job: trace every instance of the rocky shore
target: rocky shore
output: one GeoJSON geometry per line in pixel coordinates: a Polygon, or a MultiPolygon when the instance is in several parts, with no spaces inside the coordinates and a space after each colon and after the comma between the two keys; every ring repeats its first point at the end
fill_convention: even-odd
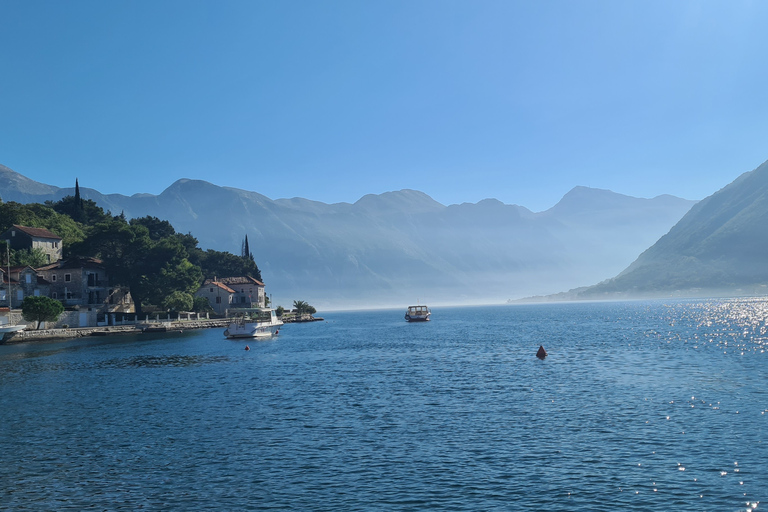
{"type": "MultiPolygon", "coordinates": [[[[157,332],[169,332],[208,328],[225,328],[230,324],[231,319],[202,319],[198,320],[163,321],[159,322],[145,322],[129,325],[102,326],[96,327],[44,329],[36,330],[26,330],[7,334],[0,340],[0,344],[13,344],[29,342],[72,339],[89,336],[108,336],[124,334],[133,334],[157,332]]],[[[300,317],[286,315],[283,319],[283,323],[298,323],[324,321],[324,318],[307,315],[300,317]]]]}
{"type": "Polygon", "coordinates": [[[7,334],[2,340],[2,344],[11,344],[38,341],[44,341],[62,339],[71,339],[89,336],[107,336],[125,334],[135,334],[149,332],[168,332],[207,328],[223,328],[229,325],[230,319],[202,319],[200,320],[190,320],[142,323],[131,325],[101,326],[97,327],[26,330],[7,334]]]}

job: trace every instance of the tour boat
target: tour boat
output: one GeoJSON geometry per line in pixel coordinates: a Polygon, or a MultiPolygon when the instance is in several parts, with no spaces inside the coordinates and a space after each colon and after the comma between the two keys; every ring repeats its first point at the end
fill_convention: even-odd
{"type": "Polygon", "coordinates": [[[281,320],[277,318],[275,310],[268,308],[258,308],[249,315],[242,315],[233,319],[228,328],[224,331],[224,335],[228,338],[255,338],[270,337],[278,334],[279,327],[284,324],[281,320]]]}
{"type": "Polygon", "coordinates": [[[408,322],[429,321],[430,319],[431,312],[427,306],[418,305],[416,306],[409,306],[405,314],[405,318],[408,322]]]}

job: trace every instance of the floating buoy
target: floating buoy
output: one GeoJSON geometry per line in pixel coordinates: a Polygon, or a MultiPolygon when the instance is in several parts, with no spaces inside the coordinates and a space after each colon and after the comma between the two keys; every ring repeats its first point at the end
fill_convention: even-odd
{"type": "Polygon", "coordinates": [[[548,355],[546,351],[543,347],[544,346],[540,346],[535,356],[541,360],[544,360],[547,356],[548,355]]]}
{"type": "Polygon", "coordinates": [[[277,329],[274,334],[277,335],[278,335],[279,331],[279,329],[277,329]]]}
{"type": "Polygon", "coordinates": [[[247,345],[246,344],[245,349],[246,351],[250,350],[250,347],[247,345]]]}

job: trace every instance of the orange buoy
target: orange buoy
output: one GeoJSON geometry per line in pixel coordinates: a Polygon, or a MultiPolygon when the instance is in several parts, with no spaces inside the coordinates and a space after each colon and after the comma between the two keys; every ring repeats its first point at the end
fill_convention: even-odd
{"type": "Polygon", "coordinates": [[[250,347],[247,345],[246,344],[245,349],[246,351],[250,350],[250,347]]]}
{"type": "Polygon", "coordinates": [[[547,356],[548,355],[546,351],[543,347],[544,346],[540,346],[535,356],[541,360],[544,360],[547,356]]]}

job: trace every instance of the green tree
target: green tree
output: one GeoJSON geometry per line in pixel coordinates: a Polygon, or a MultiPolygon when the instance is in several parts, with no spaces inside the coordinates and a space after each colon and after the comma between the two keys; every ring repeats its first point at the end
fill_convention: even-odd
{"type": "Polygon", "coordinates": [[[281,318],[284,312],[285,311],[283,305],[282,307],[281,305],[276,308],[276,315],[281,318]]]}
{"type": "Polygon", "coordinates": [[[129,223],[132,226],[141,225],[147,228],[150,238],[155,241],[171,237],[177,234],[170,222],[151,216],[147,216],[145,217],[131,219],[129,223]]]}
{"type": "Polygon", "coordinates": [[[34,248],[28,249],[11,251],[11,261],[14,266],[29,266],[35,268],[42,267],[48,263],[48,259],[46,254],[41,248],[34,248]]]}
{"type": "Polygon", "coordinates": [[[39,329],[40,322],[47,321],[56,321],[64,310],[64,307],[61,302],[44,296],[29,296],[23,299],[22,306],[21,305],[23,318],[28,321],[37,321],[36,329],[39,329]]]}
{"type": "Polygon", "coordinates": [[[192,296],[188,293],[180,291],[174,291],[163,300],[162,304],[164,308],[173,312],[184,312],[192,310],[194,301],[192,296]]]}
{"type": "Polygon", "coordinates": [[[62,238],[65,249],[70,245],[77,243],[85,238],[84,228],[67,215],[59,213],[49,205],[35,204],[22,204],[14,202],[0,203],[0,232],[4,232],[13,225],[17,225],[47,229],[62,238]]]}
{"type": "Polygon", "coordinates": [[[197,312],[204,313],[209,312],[213,312],[213,309],[210,304],[207,298],[198,296],[193,298],[193,302],[192,311],[197,312]]]}
{"type": "Polygon", "coordinates": [[[312,314],[316,313],[316,309],[304,301],[294,301],[293,306],[299,316],[306,314],[312,315],[312,314]]]}
{"type": "Polygon", "coordinates": [[[79,199],[77,196],[67,196],[56,202],[47,201],[45,204],[61,214],[69,216],[72,219],[84,225],[89,226],[105,221],[112,216],[108,214],[92,200],[79,199]]]}
{"type": "Polygon", "coordinates": [[[110,277],[112,285],[124,285],[129,287],[139,316],[142,312],[142,306],[146,304],[162,305],[163,300],[175,291],[194,293],[202,280],[201,269],[188,260],[188,253],[184,243],[186,239],[175,234],[163,237],[154,232],[157,239],[153,241],[150,229],[141,221],[130,224],[121,216],[117,216],[90,228],[87,240],[77,249],[84,254],[89,254],[101,258],[110,277]]]}
{"type": "Polygon", "coordinates": [[[231,253],[212,250],[203,251],[199,249],[190,251],[190,261],[195,264],[200,266],[205,278],[221,277],[250,276],[262,282],[261,272],[255,262],[249,258],[245,258],[237,256],[231,253]]]}

